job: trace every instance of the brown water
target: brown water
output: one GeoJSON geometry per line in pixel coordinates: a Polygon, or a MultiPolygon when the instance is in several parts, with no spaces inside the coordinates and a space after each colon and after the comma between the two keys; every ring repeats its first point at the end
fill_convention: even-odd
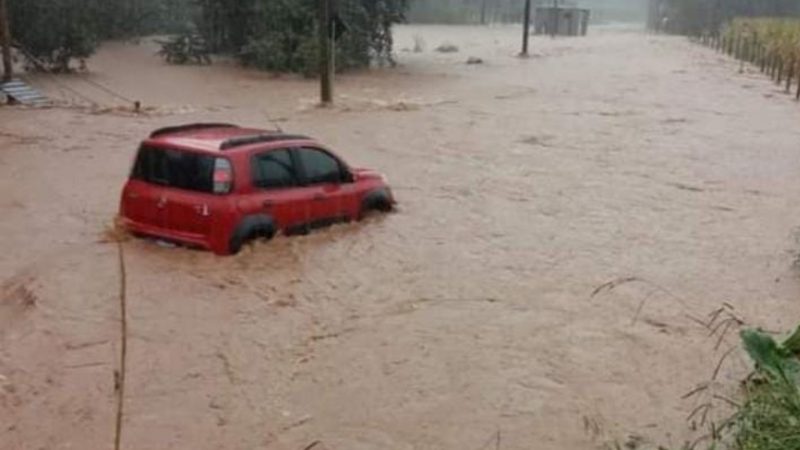
{"type": "MultiPolygon", "coordinates": [[[[125,449],[301,449],[320,439],[319,449],[592,449],[634,435],[675,448],[696,435],[684,419],[704,399],[680,397],[711,376],[719,357],[737,340],[731,331],[721,344],[696,322],[726,302],[746,321],[774,330],[789,330],[799,317],[798,280],[791,266],[800,214],[800,107],[757,73],[739,73],[737,64],[677,37],[655,37],[625,29],[599,29],[586,39],[533,39],[531,59],[517,59],[518,28],[404,27],[397,32],[400,67],[338,77],[336,108],[315,109],[316,84],[292,77],[276,78],[223,63],[210,67],[169,67],[154,57],[152,45],[108,44],[90,62],[91,78],[145,104],[147,115],[135,116],[121,109],[104,110],[0,108],[0,275],[0,449],[111,449],[116,411],[113,377],[119,351],[117,247],[102,242],[138,140],[154,127],[190,121],[221,120],[262,127],[277,121],[284,129],[314,135],[357,164],[388,174],[401,205],[398,213],[297,238],[278,238],[231,258],[137,241],[125,242],[129,336],[123,443],[125,449]],[[460,53],[441,55],[431,50],[446,40],[460,46],[460,53]],[[428,44],[424,53],[406,52],[417,34],[428,44]],[[591,295],[602,283],[632,277],[637,279],[591,295]],[[484,58],[483,65],[464,65],[468,55],[484,58]]],[[[747,368],[738,351],[723,364],[717,381],[733,386],[747,368]]],[[[118,101],[74,77],[63,82],[106,107],[121,106],[118,101]]],[[[45,78],[36,83],[54,97],[75,97],[45,78]]]]}

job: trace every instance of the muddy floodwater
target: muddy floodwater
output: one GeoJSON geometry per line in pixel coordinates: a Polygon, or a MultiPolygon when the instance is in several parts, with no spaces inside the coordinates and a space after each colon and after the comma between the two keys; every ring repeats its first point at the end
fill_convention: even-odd
{"type": "MultiPolygon", "coordinates": [[[[0,108],[0,449],[112,449],[117,411],[114,376],[120,365],[120,275],[117,246],[107,239],[137,142],[155,127],[195,121],[223,121],[311,134],[332,147],[353,164],[386,173],[401,205],[396,213],[310,234],[257,244],[230,258],[136,240],[124,241],[128,337],[121,448],[133,450],[191,449],[300,450],[319,440],[317,450],[420,449],[591,449],[615,442],[647,442],[676,447],[703,434],[699,418],[686,419],[705,399],[683,395],[712,378],[721,355],[738,342],[734,332],[714,334],[700,324],[722,306],[749,324],[776,331],[789,330],[800,316],[796,229],[800,223],[800,106],[764,77],[681,37],[660,37],[625,28],[594,28],[586,38],[533,38],[530,58],[518,59],[519,27],[403,26],[396,31],[398,67],[338,76],[335,108],[316,109],[317,85],[312,81],[245,70],[223,61],[209,67],[167,66],[155,56],[153,43],[108,43],[89,62],[90,74],[32,80],[51,97],[80,103],[90,99],[100,107],[0,108]],[[85,77],[143,105],[143,114],[132,114],[122,100],[84,82],[85,77]],[[433,49],[446,41],[460,47],[457,53],[438,54],[433,49]],[[465,65],[468,57],[482,58],[483,64],[465,65]]],[[[713,385],[732,386],[747,372],[746,360],[737,349],[720,366],[713,385]]],[[[719,420],[725,409],[712,409],[705,420],[719,420]]]]}

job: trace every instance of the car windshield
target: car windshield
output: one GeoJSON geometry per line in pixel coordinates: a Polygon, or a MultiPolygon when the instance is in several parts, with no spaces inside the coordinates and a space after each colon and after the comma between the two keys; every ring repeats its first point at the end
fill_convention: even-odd
{"type": "Polygon", "coordinates": [[[215,159],[213,156],[173,149],[147,146],[142,146],[139,151],[132,172],[131,177],[145,182],[187,190],[210,193],[214,191],[213,175],[215,159]]]}

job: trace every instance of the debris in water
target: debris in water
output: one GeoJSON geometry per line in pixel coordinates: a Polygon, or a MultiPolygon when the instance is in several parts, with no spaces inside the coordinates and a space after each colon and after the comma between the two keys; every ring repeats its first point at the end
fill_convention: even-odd
{"type": "Polygon", "coordinates": [[[444,53],[454,53],[459,51],[459,48],[455,45],[454,44],[445,42],[438,47],[436,49],[437,52],[444,53]]]}

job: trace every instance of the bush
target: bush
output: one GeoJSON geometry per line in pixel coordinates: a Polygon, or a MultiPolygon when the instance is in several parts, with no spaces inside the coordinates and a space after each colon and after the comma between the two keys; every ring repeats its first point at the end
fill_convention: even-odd
{"type": "Polygon", "coordinates": [[[749,355],[755,364],[756,376],[745,383],[745,402],[734,417],[732,424],[734,448],[741,450],[793,450],[800,449],[800,361],[797,356],[800,352],[800,327],[795,334],[780,345],[772,337],[757,331],[747,330],[742,333],[742,339],[749,355]]]}
{"type": "MultiPolygon", "coordinates": [[[[264,0],[218,1],[203,0],[200,4],[202,11],[199,28],[216,51],[229,52],[237,56],[243,64],[267,70],[302,73],[306,75],[313,75],[319,72],[318,55],[319,45],[318,0],[264,0]]],[[[403,20],[407,0],[338,0],[339,16],[348,29],[336,43],[336,63],[339,70],[369,66],[373,61],[380,64],[393,63],[391,25],[403,20]]]]}
{"type": "Polygon", "coordinates": [[[12,34],[15,40],[22,45],[26,53],[45,65],[44,69],[60,72],[70,71],[70,62],[76,58],[85,58],[91,55],[97,46],[98,38],[96,30],[93,26],[98,11],[93,2],[86,0],[27,0],[23,2],[9,2],[9,11],[12,34]]]}

